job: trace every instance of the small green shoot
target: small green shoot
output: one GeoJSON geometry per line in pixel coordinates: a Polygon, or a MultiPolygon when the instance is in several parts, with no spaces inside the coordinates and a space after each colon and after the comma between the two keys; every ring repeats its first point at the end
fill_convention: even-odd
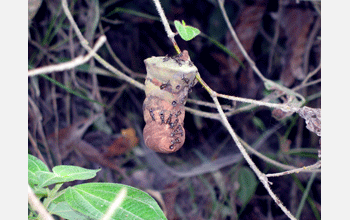
{"type": "Polygon", "coordinates": [[[186,41],[192,40],[195,37],[200,34],[200,30],[191,26],[186,25],[184,21],[182,19],[182,25],[179,21],[175,20],[174,23],[177,30],[181,38],[186,41]]]}

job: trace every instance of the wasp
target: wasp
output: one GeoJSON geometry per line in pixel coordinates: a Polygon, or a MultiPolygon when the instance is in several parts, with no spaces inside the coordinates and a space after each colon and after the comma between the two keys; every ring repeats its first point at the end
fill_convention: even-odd
{"type": "Polygon", "coordinates": [[[166,122],[166,124],[169,124],[170,126],[171,122],[172,115],[171,112],[166,122]]]}
{"type": "Polygon", "coordinates": [[[159,112],[159,115],[161,120],[161,124],[165,123],[164,120],[164,114],[163,110],[159,112]]]}
{"type": "Polygon", "coordinates": [[[182,75],[181,80],[182,80],[187,84],[189,84],[190,79],[189,81],[189,79],[184,77],[184,75],[182,75]]]}
{"type": "Polygon", "coordinates": [[[154,113],[152,107],[149,111],[151,117],[154,122],[155,120],[155,118],[154,113]]]}
{"type": "Polygon", "coordinates": [[[170,58],[169,56],[168,58],[168,53],[163,59],[163,62],[165,62],[171,59],[170,58]]]}
{"type": "Polygon", "coordinates": [[[170,81],[166,82],[168,83],[164,83],[160,85],[160,89],[162,90],[168,86],[170,85],[170,81]]]}
{"type": "Polygon", "coordinates": [[[181,111],[179,111],[175,113],[175,117],[178,117],[181,113],[181,111]]]}
{"type": "Polygon", "coordinates": [[[179,138],[175,138],[175,139],[171,141],[172,146],[173,145],[177,143],[180,143],[180,139],[179,138]]]}
{"type": "MultiPolygon", "coordinates": [[[[171,129],[172,129],[177,125],[178,121],[178,120],[177,118],[174,122],[169,124],[171,129]]],[[[172,133],[172,136],[176,135],[172,133]]]]}
{"type": "Polygon", "coordinates": [[[172,106],[174,106],[174,108],[177,104],[178,103],[174,100],[173,102],[172,100],[172,106]]]}

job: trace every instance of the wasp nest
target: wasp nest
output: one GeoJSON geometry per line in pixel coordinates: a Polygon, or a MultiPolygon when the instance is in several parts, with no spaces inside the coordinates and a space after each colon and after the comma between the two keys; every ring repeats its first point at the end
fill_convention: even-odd
{"type": "Polygon", "coordinates": [[[184,105],[187,99],[189,90],[195,85],[196,81],[195,77],[198,71],[191,61],[190,61],[187,50],[182,53],[173,57],[164,56],[158,57],[152,57],[144,60],[146,67],[147,75],[145,83],[146,89],[146,98],[143,104],[144,119],[146,123],[143,132],[145,143],[149,148],[157,152],[164,153],[170,153],[175,152],[183,146],[185,139],[184,121],[185,113],[184,105]]]}

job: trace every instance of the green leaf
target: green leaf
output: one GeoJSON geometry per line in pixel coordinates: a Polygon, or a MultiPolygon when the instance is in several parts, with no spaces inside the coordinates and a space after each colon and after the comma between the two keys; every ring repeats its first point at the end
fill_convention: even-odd
{"type": "Polygon", "coordinates": [[[54,173],[50,172],[42,171],[38,171],[36,174],[39,180],[39,187],[44,187],[53,184],[58,183],[60,183],[64,182],[64,178],[54,173]]]}
{"type": "Polygon", "coordinates": [[[246,167],[242,167],[239,171],[238,177],[238,181],[240,185],[240,187],[237,193],[238,197],[242,203],[242,211],[241,209],[242,212],[244,208],[249,202],[255,193],[256,187],[257,189],[258,182],[255,175],[250,169],[246,167]]]}
{"type": "Polygon", "coordinates": [[[146,193],[142,191],[132,187],[120,184],[108,183],[88,183],[70,187],[69,187],[65,193],[65,199],[70,206],[75,210],[94,219],[100,219],[111,204],[122,188],[126,188],[127,194],[121,205],[116,210],[111,219],[145,219],[150,220],[154,219],[157,220],[162,219],[166,220],[166,217],[154,199],[146,193]]]}
{"type": "Polygon", "coordinates": [[[198,35],[200,34],[200,30],[191,26],[186,25],[184,21],[182,21],[182,25],[179,21],[175,20],[174,23],[177,30],[180,36],[183,40],[188,41],[192,39],[198,35]]]}
{"type": "Polygon", "coordinates": [[[29,184],[32,188],[39,183],[38,176],[37,178],[36,172],[39,171],[49,171],[48,167],[46,166],[44,162],[32,155],[28,154],[28,182],[29,184]]]}
{"type": "Polygon", "coordinates": [[[101,170],[102,169],[88,169],[80,167],[75,166],[61,165],[53,168],[53,172],[57,174],[66,179],[66,181],[83,180],[91,179],[91,178],[95,177],[97,172],[101,170]]]}
{"type": "Polygon", "coordinates": [[[255,116],[252,118],[252,120],[253,124],[262,131],[265,131],[266,129],[266,128],[263,121],[259,118],[255,116]]]}
{"type": "Polygon", "coordinates": [[[92,219],[85,215],[72,209],[67,202],[61,202],[56,204],[55,203],[51,203],[48,209],[48,210],[50,213],[51,214],[57,215],[65,219],[72,220],[85,220],[92,219]]]}
{"type": "Polygon", "coordinates": [[[62,165],[52,168],[53,172],[39,171],[36,174],[39,180],[39,186],[42,187],[47,186],[52,184],[68,182],[76,180],[85,180],[90,179],[96,176],[96,173],[101,170],[99,169],[94,170],[90,169],[87,169],[75,166],[62,165]]]}

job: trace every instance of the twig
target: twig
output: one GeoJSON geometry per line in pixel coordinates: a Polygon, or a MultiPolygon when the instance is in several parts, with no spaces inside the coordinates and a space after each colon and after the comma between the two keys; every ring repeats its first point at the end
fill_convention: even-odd
{"type": "Polygon", "coordinates": [[[242,145],[238,137],[229,123],[226,116],[225,115],[217,98],[218,94],[214,91],[203,81],[198,73],[196,76],[196,78],[203,86],[208,92],[211,96],[216,106],[221,118],[222,123],[229,132],[231,136],[234,140],[236,144],[244,158],[248,163],[251,168],[258,177],[260,181],[268,192],[269,194],[275,202],[290,219],[296,219],[290,212],[282,203],[278,197],[274,194],[269,185],[269,182],[265,174],[264,174],[259,170],[246,151],[242,145]]]}
{"type": "Polygon", "coordinates": [[[49,220],[54,220],[54,219],[47,211],[43,205],[35,195],[33,191],[29,185],[28,186],[28,201],[32,208],[37,211],[39,215],[42,219],[49,220]]]}
{"type": "MultiPolygon", "coordinates": [[[[212,108],[216,108],[216,107],[213,103],[199,100],[191,99],[187,99],[186,103],[194,103],[194,104],[208,107],[212,108]]],[[[222,105],[222,108],[225,110],[232,110],[233,108],[231,106],[227,105],[222,105]]]]}
{"type": "Polygon", "coordinates": [[[308,83],[302,84],[299,85],[292,89],[295,91],[296,91],[303,88],[316,84],[321,83],[321,79],[317,79],[317,80],[312,81],[308,83]]]}
{"type": "Polygon", "coordinates": [[[195,109],[188,107],[185,106],[186,113],[187,112],[188,112],[195,115],[205,118],[213,119],[218,120],[220,120],[219,114],[217,113],[215,113],[207,112],[195,109]]]}
{"type": "Polygon", "coordinates": [[[303,67],[303,74],[306,74],[309,70],[309,60],[310,52],[314,42],[315,38],[317,34],[320,30],[321,22],[321,16],[318,16],[317,20],[316,20],[313,28],[310,34],[305,47],[305,51],[303,59],[304,66],[303,67]]]}
{"type": "Polygon", "coordinates": [[[268,192],[269,194],[275,202],[290,219],[296,219],[290,212],[282,203],[278,197],[274,194],[269,185],[269,182],[265,174],[264,174],[259,170],[246,151],[239,140],[238,137],[232,128],[227,119],[218,101],[216,94],[217,93],[213,91],[211,94],[213,100],[216,105],[219,112],[222,120],[221,121],[222,123],[226,128],[227,129],[237,145],[241,153],[251,168],[255,173],[258,177],[260,181],[268,192]]]}
{"type": "MultiPolygon", "coordinates": [[[[145,86],[141,83],[127,76],[115,68],[106,61],[101,57],[98,54],[94,53],[93,56],[96,60],[106,68],[116,75],[118,78],[123,80],[141,89],[145,86]]],[[[62,6],[65,13],[70,22],[74,29],[79,39],[81,44],[87,51],[91,51],[92,50],[88,44],[87,40],[84,38],[80,31],[71,14],[68,8],[67,2],[66,0],[62,0],[62,6]]]]}
{"type": "Polygon", "coordinates": [[[38,68],[31,70],[28,71],[28,76],[34,76],[40,74],[44,74],[62,71],[74,68],[78,66],[83,64],[89,60],[103,44],[106,40],[106,36],[101,36],[96,43],[94,47],[88,54],[83,57],[84,56],[79,56],[69,61],[62,63],[38,68]]]}
{"type": "Polygon", "coordinates": [[[47,167],[47,163],[41,153],[38,147],[36,142],[30,132],[28,130],[28,136],[29,140],[31,143],[39,159],[42,160],[45,164],[47,167]]]}
{"type": "Polygon", "coordinates": [[[288,175],[294,173],[298,173],[308,171],[314,173],[320,172],[322,170],[318,169],[321,167],[321,161],[319,161],[314,164],[309,166],[305,166],[301,168],[294,169],[282,172],[269,174],[266,174],[266,177],[277,177],[285,175],[288,175]]]}
{"type": "Polygon", "coordinates": [[[305,98],[301,95],[291,90],[272,81],[264,77],[260,71],[257,67],[254,61],[251,59],[241,43],[239,39],[230,22],[226,12],[224,8],[224,1],[222,0],[218,0],[219,5],[225,21],[233,38],[238,46],[241,52],[253,70],[258,76],[262,80],[264,81],[265,85],[265,87],[268,87],[278,89],[286,93],[294,96],[299,98],[301,100],[299,104],[300,107],[304,102],[305,104],[305,98]]]}
{"type": "Polygon", "coordinates": [[[321,69],[321,61],[320,64],[316,67],[318,68],[316,68],[308,74],[307,75],[301,84],[304,84],[314,75],[321,69]]]}
{"type": "Polygon", "coordinates": [[[181,51],[177,45],[177,44],[174,38],[175,37],[175,33],[173,33],[168,22],[164,13],[164,10],[162,8],[159,0],[153,0],[153,2],[154,2],[159,15],[163,24],[168,37],[170,39],[174,46],[178,54],[182,53],[181,52],[181,51]]]}
{"type": "Polygon", "coordinates": [[[268,66],[267,71],[268,75],[270,74],[272,70],[274,54],[275,50],[278,40],[280,32],[280,25],[281,17],[283,13],[284,9],[284,4],[283,6],[282,0],[279,0],[278,4],[278,8],[277,15],[275,19],[276,22],[274,28],[274,36],[272,40],[269,53],[268,66]]]}
{"type": "Polygon", "coordinates": [[[270,103],[268,102],[251,99],[238,97],[217,93],[217,97],[225,98],[225,99],[242,102],[249,103],[260,106],[265,106],[271,108],[275,108],[280,109],[287,112],[295,112],[300,108],[287,104],[288,103],[282,104],[270,103]]]}
{"type": "Polygon", "coordinates": [[[51,168],[54,166],[52,156],[51,157],[49,146],[46,137],[43,127],[42,122],[42,116],[38,107],[35,103],[30,96],[28,96],[28,100],[31,107],[32,106],[34,112],[37,117],[36,122],[34,122],[38,124],[38,132],[42,139],[48,159],[48,164],[51,168]]]}
{"type": "MultiPolygon", "coordinates": [[[[52,106],[53,110],[54,117],[55,121],[54,131],[55,139],[54,143],[55,149],[59,149],[59,143],[58,142],[59,138],[58,134],[59,130],[59,123],[58,108],[56,94],[56,86],[54,83],[51,87],[52,106]]],[[[58,151],[53,154],[56,159],[58,165],[62,165],[62,157],[60,151],[61,150],[56,150],[58,151]]],[[[53,73],[53,77],[55,81],[55,76],[53,73]]]]}

